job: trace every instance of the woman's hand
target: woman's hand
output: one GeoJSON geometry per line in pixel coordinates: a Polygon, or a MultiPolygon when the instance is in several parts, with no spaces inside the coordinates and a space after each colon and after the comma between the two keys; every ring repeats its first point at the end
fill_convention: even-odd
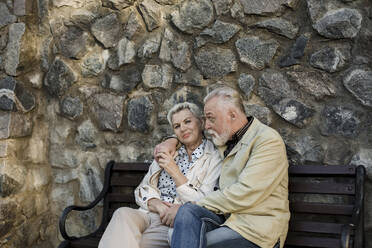
{"type": "Polygon", "coordinates": [[[148,200],[147,205],[148,203],[148,207],[151,212],[158,213],[161,219],[163,215],[164,216],[169,208],[166,204],[159,199],[155,198],[151,198],[153,199],[148,200]]]}
{"type": "Polygon", "coordinates": [[[159,155],[158,162],[159,166],[165,170],[173,179],[177,187],[187,182],[187,178],[183,175],[179,169],[178,165],[175,162],[171,154],[169,153],[163,152],[161,152],[157,155],[159,155]]]}
{"type": "Polygon", "coordinates": [[[174,223],[174,220],[179,208],[182,205],[178,204],[174,204],[166,202],[162,202],[168,207],[167,211],[166,211],[164,216],[160,216],[160,217],[162,224],[172,227],[173,227],[174,223]]]}

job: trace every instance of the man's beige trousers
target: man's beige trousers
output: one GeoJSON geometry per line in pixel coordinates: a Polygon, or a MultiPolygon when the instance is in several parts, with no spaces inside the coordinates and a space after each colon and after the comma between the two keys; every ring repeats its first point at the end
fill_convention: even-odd
{"type": "Polygon", "coordinates": [[[168,239],[168,233],[169,227],[161,224],[159,215],[151,212],[147,213],[139,210],[125,207],[123,207],[116,210],[103,235],[99,244],[99,248],[169,248],[168,239]]]}

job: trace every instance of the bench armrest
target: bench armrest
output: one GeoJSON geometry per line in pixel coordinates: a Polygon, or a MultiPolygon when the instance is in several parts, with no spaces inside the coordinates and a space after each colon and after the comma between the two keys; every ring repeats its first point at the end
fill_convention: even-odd
{"type": "MultiPolygon", "coordinates": [[[[111,170],[115,163],[114,161],[111,161],[107,163],[105,170],[104,186],[100,193],[93,202],[86,206],[79,206],[73,205],[69,206],[64,209],[60,218],[59,219],[59,226],[60,232],[62,236],[65,240],[72,240],[79,239],[78,237],[70,236],[67,234],[65,226],[66,220],[69,213],[74,210],[75,211],[85,211],[91,209],[97,205],[106,195],[108,191],[110,183],[111,171],[111,170]]],[[[103,228],[104,221],[103,220],[105,217],[103,214],[102,218],[102,221],[100,225],[97,230],[92,233],[80,238],[84,238],[93,236],[103,228]]],[[[104,203],[104,208],[108,207],[107,206],[106,207],[104,203]]]]}
{"type": "Polygon", "coordinates": [[[358,247],[364,247],[364,212],[364,200],[365,194],[364,185],[366,174],[366,170],[364,166],[360,165],[356,167],[356,190],[357,194],[355,196],[355,206],[353,211],[352,220],[354,226],[355,232],[355,238],[354,242],[357,248],[358,247]]]}
{"type": "Polygon", "coordinates": [[[341,232],[341,248],[351,248],[350,241],[352,230],[354,229],[354,225],[352,224],[346,224],[342,227],[341,232]]]}

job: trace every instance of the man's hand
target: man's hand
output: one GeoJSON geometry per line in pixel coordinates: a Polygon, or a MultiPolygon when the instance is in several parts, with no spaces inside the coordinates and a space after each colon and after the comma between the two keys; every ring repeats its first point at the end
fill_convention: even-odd
{"type": "Polygon", "coordinates": [[[173,227],[174,223],[174,220],[179,208],[182,205],[178,204],[174,204],[166,202],[163,202],[168,208],[166,212],[165,211],[165,215],[161,216],[160,217],[162,224],[172,227],[173,227]]]}
{"type": "Polygon", "coordinates": [[[175,138],[169,138],[167,139],[161,143],[155,146],[154,153],[154,157],[157,162],[159,158],[159,153],[167,153],[171,155],[173,158],[176,153],[176,146],[177,148],[178,140],[175,138]]]}
{"type": "Polygon", "coordinates": [[[166,204],[159,199],[155,198],[151,198],[153,199],[148,200],[147,205],[148,203],[148,207],[151,212],[157,213],[161,216],[164,216],[169,208],[166,204]]]}

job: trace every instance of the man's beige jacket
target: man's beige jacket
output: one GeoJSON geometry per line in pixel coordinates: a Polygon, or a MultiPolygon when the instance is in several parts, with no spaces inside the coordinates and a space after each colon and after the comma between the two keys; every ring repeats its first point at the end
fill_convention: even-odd
{"type": "MultiPolygon", "coordinates": [[[[229,216],[224,224],[239,233],[245,238],[263,248],[272,248],[280,238],[281,247],[283,247],[287,232],[290,215],[288,197],[288,163],[286,153],[285,144],[280,136],[276,131],[260,122],[255,118],[251,125],[242,138],[223,161],[219,183],[220,190],[209,193],[206,197],[197,202],[199,204],[214,212],[224,214],[229,216]]],[[[222,157],[225,146],[218,149],[222,157]]]]}

